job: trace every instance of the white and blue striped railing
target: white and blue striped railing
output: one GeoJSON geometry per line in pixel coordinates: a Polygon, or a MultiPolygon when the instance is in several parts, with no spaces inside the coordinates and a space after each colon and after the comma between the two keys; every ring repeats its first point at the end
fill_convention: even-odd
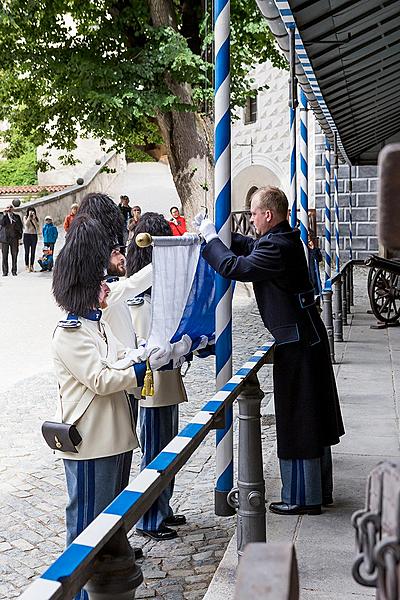
{"type": "Polygon", "coordinates": [[[247,379],[255,373],[265,364],[272,361],[273,341],[259,348],[246,362],[206,404],[162,451],[115,499],[74,541],[39,578],[34,581],[21,596],[21,600],[70,600],[83,587],[92,574],[91,566],[105,545],[120,528],[129,531],[169,483],[172,477],[180,470],[210,431],[216,427],[227,408],[231,408],[233,402],[239,395],[247,379]]]}
{"type": "MultiPolygon", "coordinates": [[[[215,74],[215,141],[214,145],[215,167],[214,173],[215,183],[215,223],[218,234],[228,248],[231,243],[231,129],[230,106],[230,0],[214,0],[215,74]]],[[[232,282],[216,274],[216,389],[220,389],[232,375],[232,282]]],[[[227,503],[227,495],[233,485],[233,448],[232,411],[227,411],[224,429],[216,432],[216,469],[215,508],[216,514],[223,515],[232,514],[232,510],[227,503]]]]}

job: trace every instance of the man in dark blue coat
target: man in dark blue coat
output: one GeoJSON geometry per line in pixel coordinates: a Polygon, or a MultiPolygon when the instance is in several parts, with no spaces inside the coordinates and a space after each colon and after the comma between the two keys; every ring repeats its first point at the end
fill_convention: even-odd
{"type": "Polygon", "coordinates": [[[330,446],[337,444],[344,431],[330,355],[327,334],[314,302],[314,291],[309,279],[308,268],[298,229],[291,228],[287,220],[288,202],[284,193],[276,187],[265,187],[256,191],[251,200],[251,220],[256,229],[259,239],[233,234],[231,248],[227,248],[217,235],[214,224],[205,218],[198,226],[207,243],[202,255],[220,275],[229,279],[253,283],[256,300],[264,324],[274,337],[276,342],[273,373],[278,452],[282,482],[281,502],[270,503],[270,511],[280,514],[321,514],[321,505],[331,504],[333,500],[332,463],[330,446]]]}

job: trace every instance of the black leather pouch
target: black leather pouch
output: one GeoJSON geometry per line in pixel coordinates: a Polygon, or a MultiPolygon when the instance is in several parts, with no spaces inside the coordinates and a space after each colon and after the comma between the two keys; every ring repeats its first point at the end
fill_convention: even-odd
{"type": "Polygon", "coordinates": [[[82,438],[75,425],[66,423],[53,422],[49,421],[45,421],[42,425],[42,434],[46,442],[51,449],[65,452],[78,453],[77,447],[82,440],[82,438]]]}

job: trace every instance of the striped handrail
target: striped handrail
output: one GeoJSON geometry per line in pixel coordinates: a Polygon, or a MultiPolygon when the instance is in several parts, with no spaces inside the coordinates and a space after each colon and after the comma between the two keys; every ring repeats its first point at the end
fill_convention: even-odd
{"type": "Polygon", "coordinates": [[[140,472],[129,484],[66,549],[46,571],[28,587],[20,597],[21,600],[71,600],[91,577],[93,563],[106,544],[122,527],[127,533],[151,505],[191,456],[210,431],[220,426],[226,409],[232,406],[233,401],[238,397],[246,382],[266,363],[271,361],[274,343],[270,342],[259,348],[229,380],[202,408],[180,432],[169,443],[147,467],[140,472]]]}

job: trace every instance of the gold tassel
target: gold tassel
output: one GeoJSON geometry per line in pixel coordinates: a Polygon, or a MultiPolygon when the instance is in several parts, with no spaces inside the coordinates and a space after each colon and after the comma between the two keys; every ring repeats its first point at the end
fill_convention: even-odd
{"type": "Polygon", "coordinates": [[[154,396],[154,385],[153,374],[150,368],[149,362],[147,359],[146,366],[147,366],[146,371],[144,378],[144,382],[142,390],[142,396],[146,397],[149,396],[154,396]]]}

